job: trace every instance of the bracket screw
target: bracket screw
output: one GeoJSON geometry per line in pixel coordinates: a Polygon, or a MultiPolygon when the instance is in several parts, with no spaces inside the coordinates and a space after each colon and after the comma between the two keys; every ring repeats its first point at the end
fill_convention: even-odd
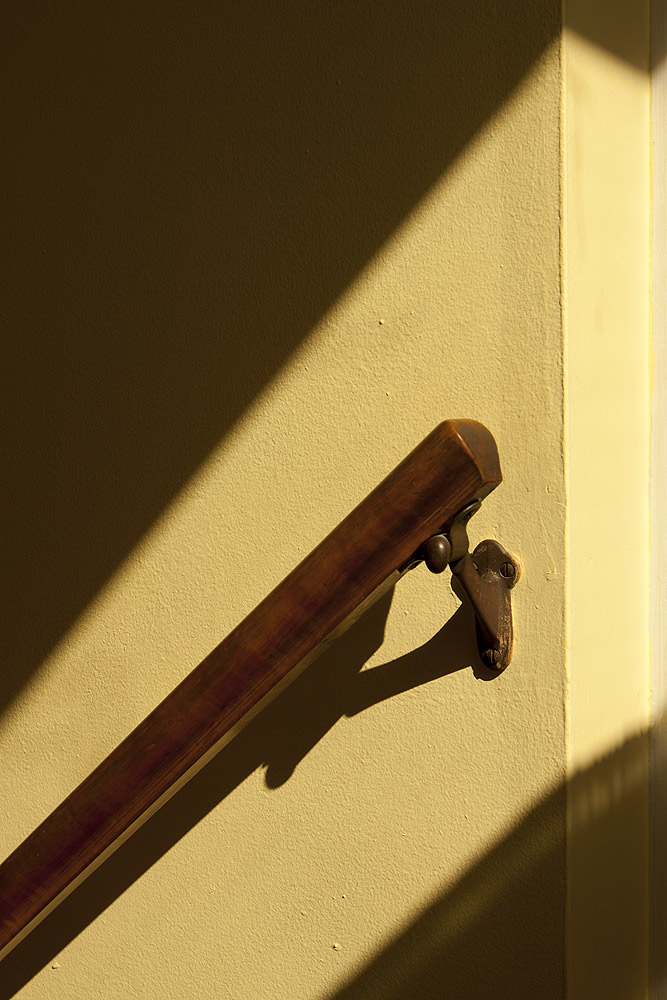
{"type": "Polygon", "coordinates": [[[516,574],[516,568],[512,562],[508,561],[501,565],[500,572],[502,576],[508,579],[512,579],[516,574]]]}
{"type": "Polygon", "coordinates": [[[483,653],[481,658],[486,665],[490,667],[496,666],[499,663],[501,656],[500,650],[493,648],[488,648],[483,653]]]}

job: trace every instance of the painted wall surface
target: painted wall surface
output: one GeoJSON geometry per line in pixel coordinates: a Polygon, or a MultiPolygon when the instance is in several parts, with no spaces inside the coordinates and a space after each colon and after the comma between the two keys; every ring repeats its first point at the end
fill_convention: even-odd
{"type": "MultiPolygon", "coordinates": [[[[239,620],[441,419],[462,415],[486,422],[498,440],[505,480],[471,523],[471,538],[496,537],[520,559],[524,576],[514,592],[517,644],[511,669],[492,680],[477,663],[471,619],[443,581],[420,568],[352,629],[0,965],[0,997],[196,997],[397,1000],[407,997],[563,997],[565,988],[567,767],[606,790],[618,783],[614,740],[642,731],[641,680],[626,725],[593,740],[585,762],[568,751],[566,544],[575,549],[565,478],[573,426],[571,332],[564,361],[563,140],[559,3],[443,5],[251,4],[229,11],[200,0],[194,4],[22,10],[13,15],[14,188],[17,223],[11,248],[12,377],[5,396],[15,427],[8,528],[13,585],[7,638],[10,666],[0,721],[3,811],[0,852],[6,855],[239,620]]],[[[571,837],[593,837],[610,814],[590,809],[571,837]]]]}
{"type": "Polygon", "coordinates": [[[649,530],[648,505],[650,413],[649,319],[650,291],[650,146],[649,4],[599,3],[594,0],[575,0],[567,4],[563,56],[564,80],[564,321],[566,352],[566,432],[568,499],[568,592],[569,758],[572,775],[569,799],[569,872],[568,995],[579,1000],[595,997],[640,998],[648,996],[648,732],[650,721],[649,621],[649,530]],[[606,25],[595,35],[592,24],[606,25]]]}
{"type": "Polygon", "coordinates": [[[667,229],[667,30],[667,5],[659,2],[652,6],[652,133],[653,171],[653,339],[650,533],[651,537],[651,655],[652,709],[650,789],[651,795],[650,827],[651,966],[652,1000],[663,1000],[667,995],[667,971],[664,960],[664,942],[667,935],[667,857],[662,849],[667,837],[667,665],[667,609],[664,598],[667,587],[667,503],[664,487],[667,476],[667,269],[664,251],[667,229]]]}

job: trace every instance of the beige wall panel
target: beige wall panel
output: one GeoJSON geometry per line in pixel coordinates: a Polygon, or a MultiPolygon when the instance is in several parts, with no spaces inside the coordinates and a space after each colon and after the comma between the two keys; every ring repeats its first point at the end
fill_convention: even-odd
{"type": "Polygon", "coordinates": [[[649,520],[648,515],[650,384],[650,148],[649,3],[599,3],[594,0],[568,0],[563,51],[564,86],[564,320],[566,351],[568,554],[569,746],[570,768],[568,879],[569,885],[568,996],[580,1000],[596,997],[641,1000],[648,995],[648,733],[650,722],[649,609],[649,520]]]}
{"type": "MultiPolygon", "coordinates": [[[[153,47],[123,11],[101,27],[116,57],[128,45],[126,92],[101,95],[97,196],[89,160],[82,164],[82,217],[101,237],[79,232],[72,217],[59,245],[57,217],[47,216],[49,310],[34,299],[45,329],[34,362],[45,385],[62,374],[64,399],[27,428],[57,450],[26,507],[65,525],[81,563],[79,603],[66,597],[77,578],[71,551],[61,539],[62,575],[35,584],[50,626],[33,643],[0,719],[4,814],[0,843],[5,854],[442,418],[479,418],[497,435],[505,481],[471,523],[472,540],[495,536],[519,557],[524,574],[515,592],[517,645],[511,669],[490,681],[476,664],[471,622],[444,581],[419,570],[356,626],[6,960],[0,997],[90,999],[189,997],[241,1000],[398,1000],[405,997],[562,997],[565,899],[565,516],[560,279],[560,58],[554,5],[484,4],[449,19],[425,6],[344,15],[332,9],[255,11],[255,46],[241,47],[243,14],[231,15],[226,38],[218,9],[197,3],[184,20],[161,18],[153,47]],[[103,166],[104,142],[128,124],[106,118],[135,100],[137,116],[122,148],[133,218],[103,166]],[[237,44],[236,133],[217,134],[217,58],[237,44]],[[54,360],[53,329],[63,332],[70,294],[74,351],[54,360]],[[230,170],[243,211],[229,221],[225,191],[230,170]],[[64,292],[58,285],[74,244],[78,253],[64,292]],[[253,117],[261,73],[263,119],[253,117]],[[112,241],[105,273],[104,234],[112,241]]],[[[113,71],[87,31],[69,25],[74,72],[96,82],[113,71]]],[[[75,152],[96,114],[75,104],[64,116],[75,152]]],[[[30,264],[17,259],[25,301],[31,301],[30,264]]],[[[52,84],[72,99],[65,71],[52,84]]],[[[50,92],[38,66],[35,89],[50,92]]]]}

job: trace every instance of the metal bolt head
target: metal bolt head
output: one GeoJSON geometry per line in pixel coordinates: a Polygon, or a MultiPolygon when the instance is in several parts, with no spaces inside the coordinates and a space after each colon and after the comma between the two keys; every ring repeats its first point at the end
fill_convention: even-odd
{"type": "Polygon", "coordinates": [[[487,648],[482,654],[482,659],[485,664],[490,667],[494,667],[499,663],[501,656],[500,650],[493,648],[487,648]]]}
{"type": "Polygon", "coordinates": [[[427,567],[432,573],[441,573],[447,568],[451,555],[451,546],[446,536],[442,535],[436,535],[427,540],[423,545],[421,552],[427,567]]]}
{"type": "Polygon", "coordinates": [[[501,565],[500,572],[503,577],[507,579],[512,579],[516,574],[516,567],[512,562],[508,561],[501,565]]]}

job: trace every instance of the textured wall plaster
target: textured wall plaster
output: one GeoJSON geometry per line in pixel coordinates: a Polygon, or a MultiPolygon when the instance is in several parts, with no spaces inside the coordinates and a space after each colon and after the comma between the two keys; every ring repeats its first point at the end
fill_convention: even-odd
{"type": "MultiPolygon", "coordinates": [[[[472,522],[472,538],[497,537],[519,557],[525,574],[516,592],[517,646],[512,668],[492,683],[476,676],[470,623],[443,582],[419,570],[310,671],[52,918],[7,966],[0,996],[85,997],[347,998],[441,996],[445,983],[451,996],[562,997],[565,929],[565,524],[563,370],[560,286],[560,51],[553,42],[559,11],[551,3],[530,17],[510,4],[504,14],[507,33],[490,44],[479,16],[498,16],[492,4],[471,16],[470,37],[485,41],[443,69],[453,111],[433,126],[454,151],[321,310],[307,309],[309,326],[259,388],[251,381],[263,349],[229,344],[235,380],[255,386],[247,405],[17,691],[0,721],[5,815],[0,844],[7,853],[436,422],[451,415],[485,421],[497,437],[505,480],[472,522]],[[476,108],[485,85],[499,96],[481,118],[476,108]],[[473,135],[462,126],[479,116],[473,135]]],[[[227,298],[191,276],[225,271],[225,221],[215,222],[217,159],[190,160],[184,154],[174,174],[175,203],[199,265],[162,284],[167,309],[147,321],[186,343],[200,329],[225,329],[227,298]]],[[[274,316],[278,332],[309,273],[306,259],[289,272],[276,204],[261,245],[243,251],[280,276],[274,316]]],[[[355,49],[331,92],[361,93],[363,51],[375,51],[374,74],[388,72],[379,57],[384,31],[411,38],[399,14],[383,11],[376,37],[355,49]]],[[[314,120],[314,152],[336,178],[359,136],[331,135],[314,120]]],[[[267,140],[259,120],[237,166],[241,179],[253,152],[279,151],[261,170],[289,178],[294,161],[267,140]]],[[[203,392],[200,410],[175,403],[165,434],[174,452],[212,403],[203,392]]],[[[377,156],[382,178],[407,169],[396,143],[401,121],[377,156]]],[[[117,280],[118,323],[137,310],[142,294],[117,280]]],[[[318,213],[298,216],[299,172],[289,213],[317,247],[318,213]]],[[[265,23],[268,82],[280,95],[283,56],[272,56],[271,25],[265,23]]],[[[322,241],[345,245],[354,229],[343,201],[339,234],[322,228],[322,241]]],[[[236,303],[263,295],[250,266],[236,303]]],[[[202,122],[214,127],[214,90],[203,89],[202,122]]],[[[350,192],[354,215],[382,191],[350,192]]],[[[160,349],[136,385],[159,377],[160,349]]],[[[175,61],[173,101],[188,72],[175,61]]],[[[182,28],[161,28],[177,52],[182,28]]],[[[147,393],[144,418],[149,425],[157,397],[147,393]]],[[[197,363],[210,393],[207,352],[197,363]]],[[[73,396],[60,404],[77,416],[78,400],[73,396]]],[[[109,229],[121,247],[128,233],[109,229]]],[[[315,70],[305,65],[302,91],[315,70]]],[[[164,144],[172,164],[174,137],[164,144]]]]}
{"type": "Polygon", "coordinates": [[[616,4],[610,9],[589,0],[567,6],[564,45],[564,239],[568,517],[569,754],[571,770],[585,773],[615,747],[621,766],[611,786],[584,780],[572,785],[570,800],[569,900],[569,995],[575,998],[597,996],[646,997],[648,988],[648,729],[650,724],[648,483],[649,477],[650,133],[649,4],[616,4]],[[580,820],[603,798],[612,799],[626,786],[628,769],[635,773],[625,807],[593,837],[580,820]],[[604,47],[580,32],[591,20],[607,18],[604,47]],[[622,536],[622,554],[616,553],[610,539],[622,536]]]}

